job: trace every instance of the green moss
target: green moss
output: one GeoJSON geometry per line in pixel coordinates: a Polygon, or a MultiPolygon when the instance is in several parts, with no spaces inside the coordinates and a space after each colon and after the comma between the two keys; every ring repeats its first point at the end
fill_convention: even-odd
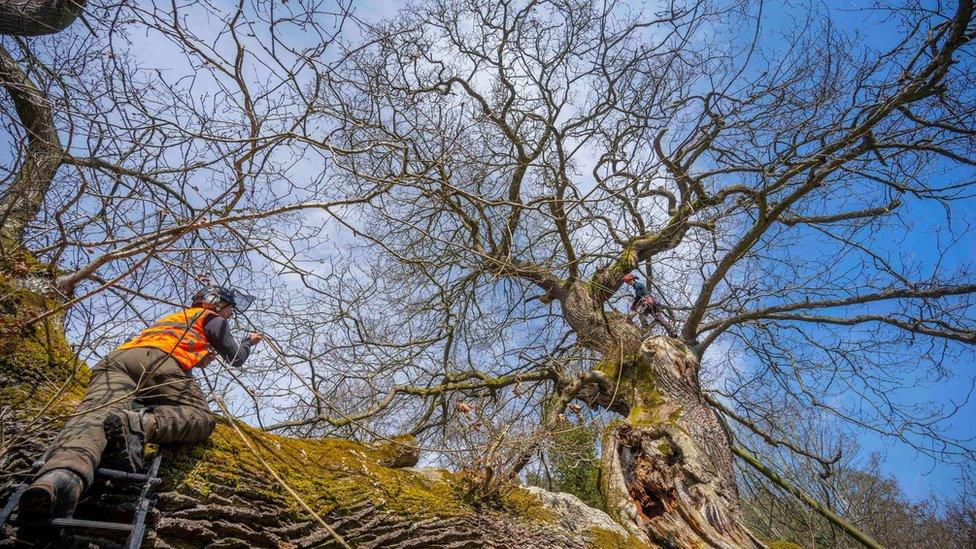
{"type": "Polygon", "coordinates": [[[609,358],[605,358],[593,365],[593,369],[602,373],[612,380],[616,380],[619,372],[620,364],[616,359],[609,358]]]}
{"type": "Polygon", "coordinates": [[[603,373],[612,379],[616,379],[619,374],[621,382],[638,382],[648,376],[653,380],[652,366],[646,362],[641,353],[634,355],[626,355],[621,358],[608,356],[594,364],[593,369],[603,373]],[[623,371],[619,370],[623,364],[623,371]]]}
{"type": "Polygon", "coordinates": [[[387,467],[399,468],[404,467],[410,467],[416,464],[419,457],[419,450],[416,446],[416,441],[414,436],[410,435],[400,435],[389,440],[369,445],[368,449],[377,459],[379,463],[387,467]]]}
{"type": "Polygon", "coordinates": [[[766,542],[769,549],[803,549],[801,545],[792,542],[781,540],[766,542]]]}
{"type": "Polygon", "coordinates": [[[630,403],[630,411],[627,418],[627,424],[644,426],[657,424],[669,420],[673,422],[680,418],[681,410],[670,405],[662,392],[657,388],[652,365],[641,355],[626,357],[623,362],[613,359],[604,359],[593,367],[606,375],[616,383],[619,379],[618,393],[630,403]]]}
{"type": "Polygon", "coordinates": [[[21,409],[30,409],[43,405],[56,394],[68,397],[59,399],[60,407],[73,405],[82,395],[89,376],[88,369],[77,358],[65,339],[60,321],[63,315],[53,314],[41,321],[30,321],[56,308],[58,303],[47,297],[27,289],[17,282],[26,278],[50,276],[48,269],[29,254],[21,251],[0,257],[0,398],[5,404],[21,409]]]}
{"type": "Polygon", "coordinates": [[[593,549],[640,549],[645,548],[650,549],[651,546],[630,536],[624,536],[617,532],[597,527],[590,528],[590,538],[586,546],[593,549]]]}
{"type": "Polygon", "coordinates": [[[535,522],[554,523],[558,518],[556,514],[551,510],[545,507],[537,497],[526,491],[516,487],[503,491],[500,495],[500,507],[522,519],[535,522]]]}
{"type": "Polygon", "coordinates": [[[636,247],[633,243],[626,246],[622,251],[611,268],[617,271],[623,271],[630,272],[637,263],[637,254],[636,247]]]}
{"type": "MultiPolygon", "coordinates": [[[[388,448],[375,449],[359,443],[337,439],[297,439],[278,436],[239,425],[253,442],[264,460],[317,512],[324,513],[368,500],[378,508],[406,516],[455,516],[471,512],[455,488],[456,475],[444,472],[435,477],[417,471],[388,468],[381,464],[390,457],[388,448]]],[[[229,425],[222,423],[207,442],[182,449],[167,458],[163,478],[169,487],[177,491],[206,495],[211,492],[246,493],[252,498],[280,503],[297,515],[304,515],[296,501],[291,501],[282,488],[274,486],[264,468],[229,425]]]]}
{"type": "Polygon", "coordinates": [[[608,273],[614,276],[622,276],[628,272],[632,271],[637,265],[637,258],[636,243],[630,243],[620,253],[612,264],[599,270],[585,282],[586,291],[592,296],[597,296],[612,293],[612,288],[601,286],[602,278],[608,273]]]}
{"type": "Polygon", "coordinates": [[[679,420],[684,413],[683,407],[678,406],[668,416],[668,422],[673,425],[676,425],[679,420]]]}

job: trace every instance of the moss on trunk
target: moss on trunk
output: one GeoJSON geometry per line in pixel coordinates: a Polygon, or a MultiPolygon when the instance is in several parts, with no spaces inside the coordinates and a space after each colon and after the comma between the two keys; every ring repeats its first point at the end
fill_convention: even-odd
{"type": "Polygon", "coordinates": [[[44,401],[61,391],[67,392],[67,396],[80,397],[89,375],[87,367],[78,360],[74,352],[65,339],[60,314],[54,314],[40,321],[30,322],[35,318],[56,309],[58,305],[56,301],[35,291],[31,286],[42,286],[50,277],[49,270],[26,252],[16,252],[0,258],[0,395],[8,405],[22,401],[25,405],[44,401]]]}
{"type": "MultiPolygon", "coordinates": [[[[389,468],[398,444],[409,444],[409,440],[371,446],[340,439],[301,439],[278,436],[239,424],[258,449],[264,459],[313,509],[325,514],[369,500],[378,510],[389,511],[404,517],[452,517],[471,512],[471,507],[464,499],[458,475],[445,472],[427,474],[412,470],[389,468]]],[[[305,513],[281,488],[271,481],[260,463],[223,419],[214,434],[204,443],[177,448],[166,457],[163,475],[166,489],[175,493],[204,498],[215,491],[238,496],[245,494],[252,500],[272,502],[285,509],[296,519],[305,513]]]]}

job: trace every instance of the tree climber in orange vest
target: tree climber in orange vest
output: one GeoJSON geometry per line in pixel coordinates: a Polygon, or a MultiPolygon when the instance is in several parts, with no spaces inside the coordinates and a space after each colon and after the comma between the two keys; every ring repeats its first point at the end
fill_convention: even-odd
{"type": "Polygon", "coordinates": [[[209,285],[193,297],[191,307],[160,319],[101,360],[92,370],[91,381],[77,412],[68,421],[50,450],[37,478],[25,492],[19,504],[21,516],[38,519],[70,516],[83,491],[93,484],[95,469],[102,460],[105,466],[138,472],[142,469],[143,443],[191,443],[206,440],[216,426],[203,393],[189,372],[195,367],[202,367],[214,358],[214,350],[235,367],[240,367],[263,336],[253,332],[238,345],[231,336],[227,320],[236,312],[245,310],[255,298],[234,290],[209,285]]]}

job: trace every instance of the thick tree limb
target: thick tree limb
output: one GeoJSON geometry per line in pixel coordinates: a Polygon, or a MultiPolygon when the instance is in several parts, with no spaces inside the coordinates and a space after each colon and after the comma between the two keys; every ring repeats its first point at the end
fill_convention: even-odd
{"type": "MultiPolygon", "coordinates": [[[[32,82],[5,48],[0,45],[0,83],[10,96],[21,122],[27,133],[27,142],[23,163],[12,184],[0,197],[0,224],[3,240],[7,242],[20,242],[26,225],[39,211],[55,174],[62,163],[64,155],[54,122],[51,105],[41,90],[32,82]]],[[[5,17],[0,13],[0,22],[5,17]]]]}
{"type": "Polygon", "coordinates": [[[338,533],[326,522],[308,504],[298,493],[293,490],[290,486],[260,454],[252,442],[244,433],[236,423],[236,418],[230,413],[222,399],[218,397],[214,400],[228,419],[228,423],[232,426],[234,430],[245,446],[277,483],[284,488],[289,495],[299,503],[301,507],[315,519],[343,548],[350,549],[349,545],[343,537],[338,533]]]}
{"type": "MultiPolygon", "coordinates": [[[[789,312],[812,309],[820,309],[865,304],[900,299],[934,299],[951,296],[970,294],[976,292],[976,284],[962,284],[964,285],[940,286],[913,288],[894,288],[870,294],[858,295],[835,299],[805,301],[778,305],[751,311],[745,311],[740,314],[718,321],[703,325],[700,333],[709,331],[708,337],[702,342],[705,347],[732,326],[757,319],[769,318],[789,312]]],[[[812,317],[807,317],[802,320],[812,320],[812,317]]]]}
{"type": "Polygon", "coordinates": [[[976,331],[959,328],[937,329],[927,326],[928,321],[920,319],[900,320],[887,315],[875,314],[867,314],[850,317],[841,317],[795,314],[773,314],[766,317],[775,320],[782,320],[808,322],[849,326],[871,322],[878,322],[896,327],[908,332],[972,344],[976,343],[976,331]]]}
{"type": "Polygon", "coordinates": [[[891,212],[900,206],[902,201],[895,199],[885,206],[857,211],[843,212],[831,215],[817,216],[793,216],[785,215],[781,218],[781,222],[789,226],[793,226],[801,224],[821,224],[832,223],[857,219],[872,219],[891,212]]]}
{"type": "Polygon", "coordinates": [[[86,0],[0,0],[0,34],[23,36],[38,36],[56,33],[68,27],[84,10],[86,0]]]}

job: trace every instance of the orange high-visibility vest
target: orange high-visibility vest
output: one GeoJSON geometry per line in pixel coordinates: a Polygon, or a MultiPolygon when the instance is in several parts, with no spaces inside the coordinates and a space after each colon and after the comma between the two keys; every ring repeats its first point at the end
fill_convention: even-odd
{"type": "Polygon", "coordinates": [[[204,321],[216,312],[209,309],[193,307],[162,318],[144,330],[136,337],[120,346],[118,350],[141,347],[152,347],[170,354],[179,364],[183,370],[188,371],[206,360],[210,351],[210,347],[203,330],[204,321]]]}

